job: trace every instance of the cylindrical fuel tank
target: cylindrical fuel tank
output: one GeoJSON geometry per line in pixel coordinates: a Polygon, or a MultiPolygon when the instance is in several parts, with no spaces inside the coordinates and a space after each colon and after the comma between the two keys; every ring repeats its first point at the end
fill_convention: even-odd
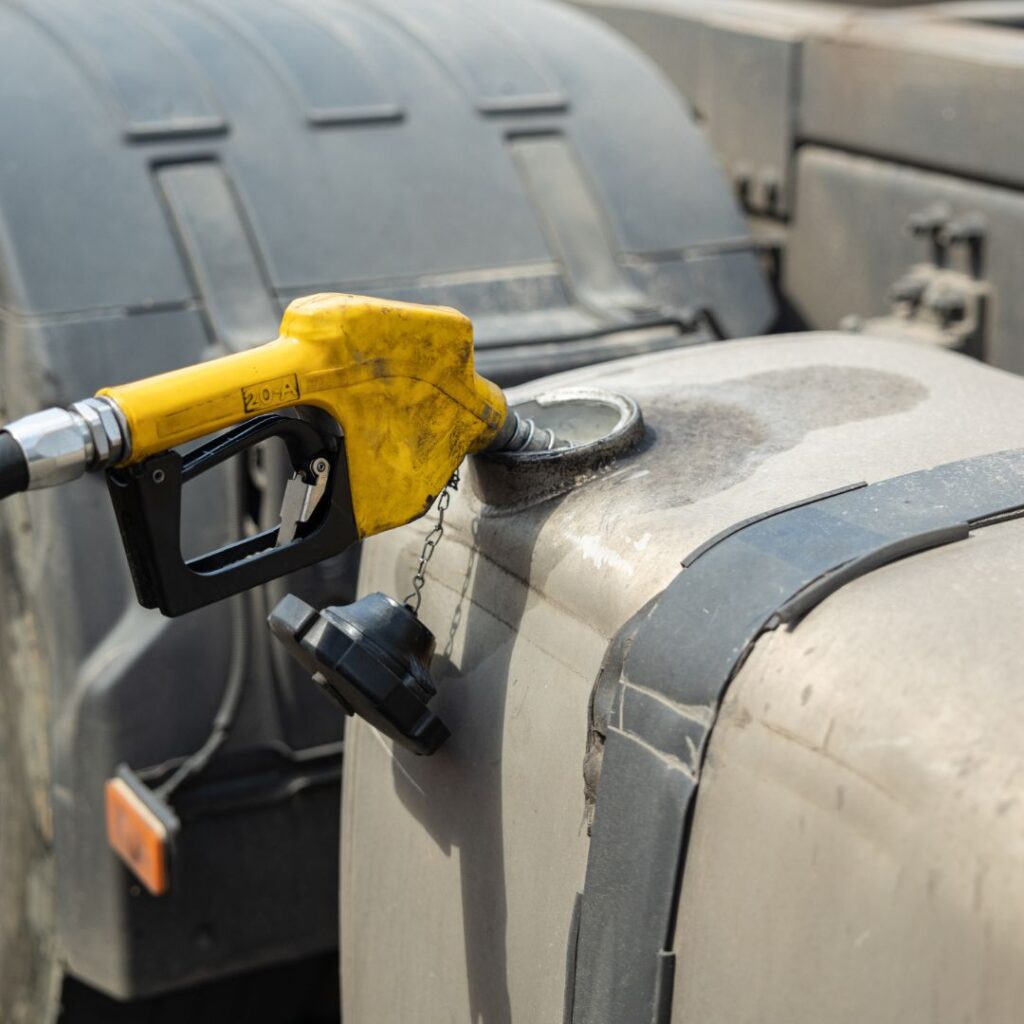
{"type": "MultiPolygon", "coordinates": [[[[464,477],[427,575],[420,615],[437,637],[435,708],[452,733],[436,755],[417,759],[357,721],[348,733],[342,827],[342,987],[346,1024],[386,1020],[643,1022],[1012,1021],[1024,1000],[1021,977],[1024,831],[1024,648],[1020,645],[1024,593],[1024,381],[958,356],[904,342],[832,333],[744,340],[628,359],[526,385],[514,397],[618,392],[639,404],[645,428],[637,445],[563,472],[477,460],[464,477]]],[[[364,554],[360,589],[406,594],[428,521],[374,540],[364,554]]]]}

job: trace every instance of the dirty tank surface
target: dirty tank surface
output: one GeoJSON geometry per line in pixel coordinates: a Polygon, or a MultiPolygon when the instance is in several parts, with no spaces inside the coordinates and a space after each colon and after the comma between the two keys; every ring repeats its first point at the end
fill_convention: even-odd
{"type": "Polygon", "coordinates": [[[676,935],[680,1007],[672,1021],[770,1021],[1013,1022],[1024,1003],[1021,862],[1024,855],[1024,809],[1022,805],[1024,705],[1020,624],[1024,618],[1024,530],[1020,519],[978,530],[968,541],[916,555],[852,582],[810,614],[795,631],[766,634],[731,687],[712,735],[701,783],[676,935]],[[735,964],[743,964],[744,984],[735,985],[735,964]]]}
{"type": "MultiPolygon", "coordinates": [[[[474,492],[474,469],[469,470],[449,512],[448,530],[431,564],[421,615],[438,639],[436,708],[453,732],[448,744],[431,759],[414,759],[356,720],[348,736],[343,805],[342,884],[342,991],[347,1022],[415,1018],[428,1006],[433,1018],[495,1021],[563,1020],[568,940],[589,854],[583,777],[591,692],[613,636],[680,573],[680,559],[715,533],[756,513],[860,481],[876,481],[943,463],[1024,445],[1023,381],[961,357],[909,343],[837,334],[760,338],[627,360],[568,374],[517,390],[519,398],[563,385],[604,387],[638,400],[647,426],[641,446],[565,494],[518,507],[485,507],[474,492]],[[405,965],[398,982],[392,964],[405,965]]],[[[687,866],[675,948],[689,952],[708,936],[714,940],[694,970],[707,970],[703,987],[679,974],[671,1019],[751,1020],[757,1000],[729,991],[737,964],[785,992],[790,982],[774,975],[771,945],[742,933],[740,902],[732,897],[732,929],[714,925],[715,908],[753,855],[742,822],[714,792],[737,792],[739,772],[757,772],[757,760],[736,756],[737,740],[729,747],[736,769],[723,757],[698,790],[693,869],[687,866]],[[725,827],[731,826],[728,868],[718,863],[725,827]]],[[[429,520],[374,540],[365,550],[360,589],[405,595],[429,520]]],[[[753,702],[768,684],[757,670],[761,648],[801,640],[802,628],[762,640],[734,685],[753,702]]],[[[789,889],[757,918],[763,929],[810,912],[802,887],[791,877],[789,889]]],[[[907,632],[908,649],[893,640],[877,671],[905,671],[929,636],[920,630],[907,632]]],[[[775,862],[766,859],[743,881],[748,900],[773,884],[775,862]]],[[[930,665],[950,692],[969,685],[955,659],[930,665]]],[[[886,954],[857,975],[863,1012],[886,954]]],[[[852,1002],[839,991],[825,1019],[853,1021],[852,1002]]],[[[836,910],[836,929],[865,902],[852,893],[836,910]]],[[[896,572],[958,553],[952,547],[883,571],[896,572]]],[[[782,972],[805,955],[798,926],[782,972]]],[[[784,848],[786,840],[764,809],[757,821],[784,848]]],[[[814,996],[808,994],[791,1020],[813,1021],[814,996]]],[[[926,869],[934,850],[923,841],[913,871],[926,869]]],[[[938,738],[955,723],[936,718],[930,730],[938,738]]],[[[880,877],[868,871],[860,880],[868,893],[880,877]]],[[[873,621],[883,629],[889,621],[880,602],[873,621]]],[[[913,845],[913,831],[883,833],[913,845]]],[[[908,751],[909,760],[931,756],[923,746],[908,751]]],[[[770,684],[789,691],[782,669],[770,684]]],[[[951,949],[974,938],[947,938],[951,949]]],[[[876,587],[876,573],[855,586],[876,587]]],[[[913,920],[918,904],[900,905],[913,920]]],[[[812,614],[829,617],[829,601],[812,614]]]]}

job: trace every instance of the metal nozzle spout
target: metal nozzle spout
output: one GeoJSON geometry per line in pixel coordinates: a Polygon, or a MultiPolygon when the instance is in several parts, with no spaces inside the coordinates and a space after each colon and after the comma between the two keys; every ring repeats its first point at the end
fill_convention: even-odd
{"type": "Polygon", "coordinates": [[[530,451],[548,451],[568,447],[568,443],[556,437],[555,432],[548,428],[538,428],[532,419],[520,416],[514,409],[509,409],[505,422],[495,438],[485,451],[489,453],[516,453],[530,451]]]}

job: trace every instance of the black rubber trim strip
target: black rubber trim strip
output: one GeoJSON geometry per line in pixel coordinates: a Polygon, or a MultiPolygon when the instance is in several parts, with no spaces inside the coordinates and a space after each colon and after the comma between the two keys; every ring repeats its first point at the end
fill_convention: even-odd
{"type": "Polygon", "coordinates": [[[10,433],[3,431],[0,435],[0,499],[27,490],[29,482],[29,474],[27,462],[21,447],[10,433]]]}
{"type": "Polygon", "coordinates": [[[688,555],[684,569],[642,616],[623,627],[630,637],[613,639],[616,657],[607,659],[600,682],[600,705],[606,737],[597,762],[596,800],[578,933],[572,937],[576,955],[572,1020],[576,1024],[667,1021],[672,1007],[666,991],[689,824],[707,743],[723,695],[761,633],[785,623],[793,629],[804,615],[850,580],[919,551],[967,538],[972,530],[1024,514],[1024,449],[980,456],[868,485],[853,485],[747,519],[723,531],[688,555]],[[618,681],[607,677],[621,657],[618,681]]]}
{"type": "Polygon", "coordinates": [[[968,520],[968,524],[974,527],[986,526],[1005,521],[1009,519],[1017,518],[1024,514],[1024,505],[1019,504],[1015,504],[1003,509],[985,514],[968,520]]]}
{"type": "Polygon", "coordinates": [[[652,1024],[670,1024],[672,1002],[674,991],[676,956],[674,952],[667,950],[659,952],[654,999],[654,1015],[652,1019],[652,1024]]]}
{"type": "Polygon", "coordinates": [[[915,553],[965,539],[970,535],[970,527],[965,523],[941,528],[899,540],[858,559],[854,559],[810,584],[782,606],[769,624],[769,629],[781,624],[786,624],[792,629],[809,611],[843,586],[855,579],[869,572],[915,553]]]}
{"type": "Polygon", "coordinates": [[[573,1012],[574,998],[574,985],[576,970],[576,944],[578,933],[582,894],[578,892],[575,897],[572,910],[566,956],[565,980],[563,1002],[563,1024],[571,1024],[573,1012]]]}
{"type": "Polygon", "coordinates": [[[716,534],[700,545],[682,560],[681,564],[684,569],[689,566],[708,550],[727,538],[753,524],[791,510],[840,494],[867,486],[866,482],[861,481],[774,508],[739,521],[716,534]]]}

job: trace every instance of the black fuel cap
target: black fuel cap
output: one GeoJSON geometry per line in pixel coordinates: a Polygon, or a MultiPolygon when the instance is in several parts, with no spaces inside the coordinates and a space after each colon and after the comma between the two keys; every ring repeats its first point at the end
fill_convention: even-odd
{"type": "Polygon", "coordinates": [[[357,714],[398,743],[417,754],[432,755],[449,736],[449,730],[427,704],[438,692],[428,669],[435,647],[435,638],[409,607],[382,593],[373,593],[347,606],[328,606],[319,611],[293,595],[286,595],[271,612],[268,621],[272,632],[311,674],[315,682],[341,705],[347,714],[357,714]]]}

